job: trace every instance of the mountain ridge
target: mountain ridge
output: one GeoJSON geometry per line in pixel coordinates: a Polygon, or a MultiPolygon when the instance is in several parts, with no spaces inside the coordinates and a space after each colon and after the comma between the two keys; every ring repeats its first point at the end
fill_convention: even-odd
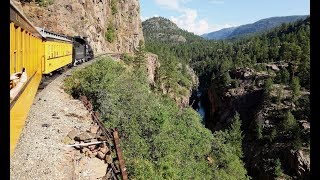
{"type": "Polygon", "coordinates": [[[257,21],[253,23],[246,24],[234,27],[226,28],[216,31],[208,33],[201,35],[201,37],[202,37],[209,40],[220,40],[236,38],[243,36],[246,36],[265,31],[273,28],[282,24],[283,23],[287,23],[294,22],[300,19],[304,20],[305,19],[310,15],[294,15],[292,16],[278,16],[266,18],[257,21]]]}
{"type": "Polygon", "coordinates": [[[178,27],[175,23],[168,19],[163,17],[152,17],[142,22],[142,26],[144,37],[147,38],[164,42],[169,42],[180,43],[191,42],[203,39],[203,38],[191,32],[189,32],[178,27]]]}

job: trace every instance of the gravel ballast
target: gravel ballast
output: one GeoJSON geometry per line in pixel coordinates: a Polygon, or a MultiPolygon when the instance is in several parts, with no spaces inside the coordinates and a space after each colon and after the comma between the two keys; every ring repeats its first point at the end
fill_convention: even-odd
{"type": "Polygon", "coordinates": [[[90,114],[84,106],[81,101],[74,99],[63,90],[63,79],[70,74],[75,69],[81,68],[91,64],[94,60],[68,70],[50,83],[40,92],[38,92],[35,98],[19,140],[13,155],[10,160],[10,179],[21,180],[37,179],[41,180],[48,179],[98,179],[105,173],[103,168],[98,169],[99,172],[95,172],[94,164],[100,163],[97,167],[103,166],[103,164],[94,158],[90,159],[82,156],[71,147],[66,147],[64,140],[70,131],[74,130],[85,131],[90,128],[93,124],[90,114]]]}

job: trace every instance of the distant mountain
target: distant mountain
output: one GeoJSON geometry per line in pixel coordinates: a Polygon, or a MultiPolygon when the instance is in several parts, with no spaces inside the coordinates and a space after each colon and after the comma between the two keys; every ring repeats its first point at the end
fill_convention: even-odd
{"type": "Polygon", "coordinates": [[[226,28],[213,32],[201,35],[201,37],[205,38],[206,39],[210,39],[219,40],[228,38],[237,27],[229,27],[231,28],[226,28]]]}
{"type": "Polygon", "coordinates": [[[178,43],[191,42],[196,41],[204,39],[203,38],[187,31],[181,29],[174,23],[168,19],[167,19],[163,17],[153,17],[142,22],[143,31],[145,39],[155,41],[169,42],[178,43]]]}
{"type": "Polygon", "coordinates": [[[237,27],[225,28],[218,31],[213,32],[206,34],[200,36],[204,38],[212,40],[220,40],[227,39],[236,38],[244,36],[252,35],[252,34],[265,31],[280,25],[283,23],[287,23],[294,22],[300,19],[305,19],[309,16],[307,15],[303,15],[301,16],[290,16],[278,17],[274,17],[263,19],[251,24],[242,25],[237,27]]]}

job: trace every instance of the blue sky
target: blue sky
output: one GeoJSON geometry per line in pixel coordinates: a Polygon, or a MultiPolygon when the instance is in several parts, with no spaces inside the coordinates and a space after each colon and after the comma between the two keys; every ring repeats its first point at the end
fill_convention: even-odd
{"type": "Polygon", "coordinates": [[[141,12],[141,19],[144,20],[156,16],[166,17],[174,22],[181,28],[197,34],[202,34],[218,30],[223,28],[245,24],[252,23],[261,19],[271,17],[278,16],[301,15],[310,15],[310,0],[140,0],[141,12]]]}

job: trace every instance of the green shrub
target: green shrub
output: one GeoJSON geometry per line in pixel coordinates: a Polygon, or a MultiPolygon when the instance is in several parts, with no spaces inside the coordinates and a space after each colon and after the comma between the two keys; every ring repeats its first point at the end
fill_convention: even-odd
{"type": "Polygon", "coordinates": [[[36,2],[38,2],[40,6],[44,7],[48,7],[46,6],[53,4],[54,0],[36,0],[36,2]]]}
{"type": "Polygon", "coordinates": [[[239,83],[237,79],[233,79],[232,81],[231,79],[231,87],[234,88],[238,88],[239,87],[239,83]]]}
{"type": "Polygon", "coordinates": [[[253,134],[252,134],[254,138],[255,138],[259,140],[263,138],[263,133],[262,135],[263,131],[263,127],[260,126],[262,125],[260,125],[255,121],[253,122],[254,124],[253,134]]]}
{"type": "Polygon", "coordinates": [[[238,112],[234,117],[233,122],[231,126],[228,130],[224,131],[218,131],[214,132],[213,137],[214,135],[212,153],[212,157],[215,157],[214,166],[217,167],[215,173],[214,171],[213,179],[239,179],[243,180],[244,179],[251,179],[246,174],[246,170],[243,165],[242,159],[242,148],[241,148],[243,136],[240,128],[241,124],[238,112]]]}
{"type": "Polygon", "coordinates": [[[114,42],[114,41],[116,37],[116,31],[113,25],[110,23],[107,28],[107,30],[105,34],[105,39],[106,37],[107,41],[111,43],[114,42]]]}
{"type": "Polygon", "coordinates": [[[265,80],[264,84],[263,88],[264,86],[264,95],[266,102],[269,102],[271,99],[271,93],[273,89],[273,80],[271,78],[267,78],[269,79],[265,80]]]}
{"type": "Polygon", "coordinates": [[[297,77],[293,77],[292,81],[290,85],[290,87],[292,91],[292,98],[294,102],[296,102],[298,98],[298,97],[300,94],[300,87],[301,89],[299,78],[297,77]]]}
{"type": "Polygon", "coordinates": [[[298,126],[298,123],[297,123],[295,118],[291,112],[292,111],[288,111],[285,117],[282,125],[285,132],[287,132],[292,133],[294,129],[295,130],[298,126]]]}
{"type": "Polygon", "coordinates": [[[276,74],[275,81],[278,83],[289,84],[290,76],[290,75],[287,69],[284,69],[280,71],[276,74]]]}
{"type": "Polygon", "coordinates": [[[123,153],[130,179],[211,179],[215,177],[221,178],[226,177],[233,179],[246,179],[246,171],[240,156],[242,156],[241,145],[242,138],[240,127],[241,123],[237,115],[233,124],[227,131],[221,131],[213,137],[212,133],[202,125],[200,115],[190,107],[181,109],[176,104],[172,99],[165,96],[159,95],[151,91],[146,80],[146,74],[142,73],[136,73],[136,69],[127,69],[119,63],[108,59],[101,59],[91,65],[81,70],[76,70],[71,77],[66,78],[65,83],[65,89],[71,94],[78,95],[85,95],[92,101],[95,110],[100,112],[103,122],[107,128],[113,128],[117,127],[119,131],[123,153]],[[222,166],[216,169],[208,163],[207,158],[211,153],[218,160],[217,164],[222,166]],[[212,146],[214,142],[216,146],[212,146]],[[219,148],[214,150],[211,148],[219,148]]]}
{"type": "Polygon", "coordinates": [[[283,99],[284,93],[282,87],[279,87],[281,88],[277,90],[276,102],[277,104],[281,103],[282,97],[283,99]]]}
{"type": "Polygon", "coordinates": [[[126,53],[124,53],[122,58],[121,59],[128,65],[132,64],[134,61],[134,57],[126,53]]]}
{"type": "Polygon", "coordinates": [[[274,162],[274,175],[277,177],[281,176],[283,171],[281,167],[281,162],[279,158],[277,158],[274,162]]]}
{"type": "Polygon", "coordinates": [[[117,0],[111,0],[111,10],[113,15],[117,13],[118,12],[117,5],[117,0]]]}
{"type": "Polygon", "coordinates": [[[269,141],[271,142],[275,141],[274,140],[277,136],[277,130],[275,128],[273,129],[272,130],[269,137],[269,141]]]}

